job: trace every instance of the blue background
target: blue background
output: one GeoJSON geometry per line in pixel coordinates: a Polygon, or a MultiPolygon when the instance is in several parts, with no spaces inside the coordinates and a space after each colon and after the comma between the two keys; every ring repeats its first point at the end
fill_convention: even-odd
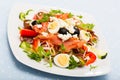
{"type": "Polygon", "coordinates": [[[120,35],[120,0],[0,0],[0,80],[120,80],[120,61],[119,63],[120,57],[120,35]],[[110,51],[110,55],[111,69],[112,69],[110,73],[104,76],[95,77],[87,78],[81,78],[69,77],[59,76],[47,73],[42,72],[31,68],[24,65],[17,61],[13,55],[9,46],[8,40],[7,37],[7,26],[8,16],[12,7],[15,3],[31,3],[35,4],[53,6],[57,6],[63,8],[80,11],[86,12],[91,14],[94,15],[95,18],[99,24],[102,32],[103,33],[108,45],[110,51]]]}

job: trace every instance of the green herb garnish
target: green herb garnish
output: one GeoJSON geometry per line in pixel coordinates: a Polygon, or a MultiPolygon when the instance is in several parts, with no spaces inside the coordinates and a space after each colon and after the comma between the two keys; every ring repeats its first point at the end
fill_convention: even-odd
{"type": "Polygon", "coordinates": [[[25,20],[27,15],[29,15],[30,12],[34,10],[30,9],[28,11],[24,12],[20,12],[19,17],[20,20],[24,21],[25,20]]]}
{"type": "Polygon", "coordinates": [[[65,49],[65,48],[64,44],[61,44],[60,47],[63,52],[65,49]]]}
{"type": "Polygon", "coordinates": [[[85,66],[85,60],[83,60],[80,56],[79,58],[80,62],[79,63],[80,68],[81,67],[85,66]]]}
{"type": "Polygon", "coordinates": [[[26,15],[30,15],[28,14],[34,10],[30,9],[28,11],[27,9],[26,15]]]}
{"type": "Polygon", "coordinates": [[[41,61],[42,57],[40,56],[38,55],[40,54],[30,53],[32,54],[28,54],[28,58],[29,57],[34,60],[38,62],[41,61]]]}
{"type": "Polygon", "coordinates": [[[84,17],[81,15],[77,17],[82,18],[84,17]]]}
{"type": "Polygon", "coordinates": [[[23,28],[19,27],[17,28],[20,30],[23,28]]]}
{"type": "Polygon", "coordinates": [[[43,15],[42,19],[38,20],[37,21],[38,25],[39,24],[43,22],[48,22],[49,20],[50,15],[48,14],[43,14],[43,15]]]}
{"type": "Polygon", "coordinates": [[[97,38],[96,38],[92,39],[93,44],[94,43],[97,43],[98,42],[97,38]]]}
{"type": "Polygon", "coordinates": [[[90,65],[90,71],[98,67],[96,66],[90,65]]]}
{"type": "Polygon", "coordinates": [[[57,14],[61,14],[65,13],[60,10],[52,10],[48,13],[52,16],[53,16],[57,14]]]}
{"type": "Polygon", "coordinates": [[[94,24],[88,24],[90,23],[85,24],[83,22],[80,26],[80,28],[82,28],[86,30],[92,30],[94,28],[94,24]]]}
{"type": "Polygon", "coordinates": [[[28,57],[29,57],[34,60],[38,62],[42,60],[41,59],[45,58],[48,59],[48,64],[49,62],[50,67],[52,67],[52,62],[51,55],[50,51],[45,51],[42,46],[39,46],[37,50],[34,50],[31,45],[31,44],[28,43],[24,41],[22,43],[21,41],[20,48],[22,48],[25,53],[27,53],[28,57]]]}
{"type": "Polygon", "coordinates": [[[85,33],[86,36],[91,37],[91,34],[89,33],[85,33]]]}
{"type": "Polygon", "coordinates": [[[69,13],[68,17],[71,18],[75,15],[71,14],[73,13],[69,13]]]}
{"type": "Polygon", "coordinates": [[[66,68],[71,69],[73,69],[79,66],[79,63],[76,62],[72,56],[70,57],[69,66],[66,68]]]}

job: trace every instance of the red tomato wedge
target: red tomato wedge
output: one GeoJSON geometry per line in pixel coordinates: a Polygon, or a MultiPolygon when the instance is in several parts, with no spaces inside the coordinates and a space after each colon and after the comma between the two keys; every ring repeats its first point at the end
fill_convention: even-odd
{"type": "Polygon", "coordinates": [[[40,43],[40,41],[37,37],[36,39],[33,39],[33,48],[35,51],[38,47],[40,43]]]}
{"type": "Polygon", "coordinates": [[[86,54],[87,55],[85,56],[90,58],[86,63],[85,65],[88,65],[94,62],[95,62],[96,59],[96,55],[95,54],[91,52],[87,52],[86,54]]]}
{"type": "Polygon", "coordinates": [[[33,37],[37,36],[37,34],[34,30],[26,29],[21,29],[20,31],[20,35],[23,37],[33,37]]]}

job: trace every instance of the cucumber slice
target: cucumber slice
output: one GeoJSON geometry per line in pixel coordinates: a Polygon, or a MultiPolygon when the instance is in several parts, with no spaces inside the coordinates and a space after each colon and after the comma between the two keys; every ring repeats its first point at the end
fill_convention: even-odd
{"type": "Polygon", "coordinates": [[[108,53],[103,51],[98,51],[97,54],[98,58],[101,59],[105,59],[108,53]]]}
{"type": "Polygon", "coordinates": [[[23,48],[21,49],[26,49],[30,48],[30,44],[26,42],[23,41],[23,43],[22,41],[19,47],[23,48]]]}
{"type": "Polygon", "coordinates": [[[106,58],[108,53],[104,51],[97,49],[91,46],[87,46],[89,49],[89,51],[94,52],[92,53],[96,54],[96,56],[100,59],[105,59],[106,58]]]}

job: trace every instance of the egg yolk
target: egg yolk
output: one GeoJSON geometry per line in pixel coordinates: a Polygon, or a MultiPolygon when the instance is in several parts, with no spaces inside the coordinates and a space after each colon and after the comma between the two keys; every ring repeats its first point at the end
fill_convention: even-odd
{"type": "Polygon", "coordinates": [[[52,22],[50,25],[49,29],[55,29],[58,24],[57,22],[52,22]]]}
{"type": "Polygon", "coordinates": [[[67,56],[63,55],[61,55],[57,58],[59,59],[57,60],[60,65],[62,66],[66,66],[67,63],[68,65],[69,60],[67,56]]]}

